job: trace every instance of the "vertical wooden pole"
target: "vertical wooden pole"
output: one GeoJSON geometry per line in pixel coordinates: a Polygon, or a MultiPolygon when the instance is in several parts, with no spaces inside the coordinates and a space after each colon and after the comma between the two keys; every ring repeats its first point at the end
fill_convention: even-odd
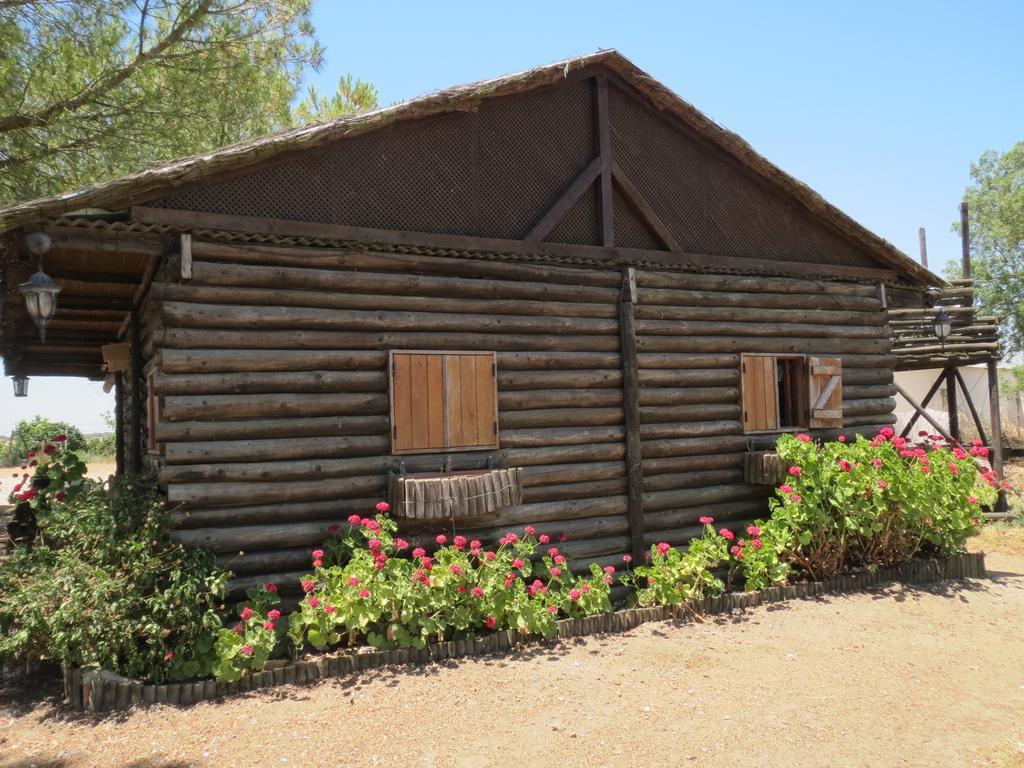
{"type": "MultiPolygon", "coordinates": [[[[1001,480],[1003,479],[1003,452],[1001,426],[1001,415],[999,394],[998,370],[996,361],[989,361],[987,364],[991,430],[991,466],[1001,480]]],[[[1008,508],[1006,494],[1001,492],[995,508],[995,512],[1006,512],[1008,508]]]]}
{"type": "Polygon", "coordinates": [[[115,449],[116,473],[119,477],[125,473],[125,443],[124,394],[123,373],[117,372],[115,376],[115,449]]]}
{"type": "Polygon", "coordinates": [[[142,401],[141,397],[142,381],[142,357],[140,323],[137,311],[132,314],[130,325],[130,400],[131,408],[129,429],[131,433],[130,469],[132,473],[139,473],[142,468],[142,401]]]}
{"type": "Polygon", "coordinates": [[[928,263],[926,239],[926,232],[924,226],[919,229],[919,241],[920,259],[922,266],[928,268],[928,263]]]}
{"type": "Polygon", "coordinates": [[[602,244],[606,247],[614,246],[613,196],[612,157],[610,143],[610,132],[607,79],[599,75],[596,79],[597,133],[601,171],[599,179],[601,196],[600,215],[602,235],[602,244]]]}
{"type": "Polygon", "coordinates": [[[631,552],[635,562],[639,563],[646,548],[643,513],[643,473],[640,431],[640,390],[634,312],[636,297],[636,282],[634,268],[629,267],[622,269],[622,281],[619,308],[620,320],[621,362],[623,374],[623,402],[625,429],[625,451],[627,483],[627,514],[630,534],[631,552]]]}
{"type": "Polygon", "coordinates": [[[962,443],[962,436],[960,428],[955,373],[953,368],[947,368],[944,373],[946,382],[947,400],[949,423],[949,433],[958,443],[962,443]]]}
{"type": "Polygon", "coordinates": [[[968,279],[972,277],[971,264],[969,227],[968,210],[968,203],[965,201],[960,204],[960,214],[962,249],[962,264],[963,278],[968,279]]]}

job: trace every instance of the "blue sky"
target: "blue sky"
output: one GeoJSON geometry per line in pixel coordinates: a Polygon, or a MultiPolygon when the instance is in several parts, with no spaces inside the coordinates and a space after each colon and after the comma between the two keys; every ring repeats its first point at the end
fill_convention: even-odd
{"type": "MultiPolygon", "coordinates": [[[[324,68],[307,79],[323,92],[333,92],[339,76],[347,72],[377,85],[383,105],[456,84],[487,78],[606,48],[615,48],[728,129],[739,133],[767,158],[811,186],[863,224],[916,258],[918,226],[927,228],[931,268],[939,270],[947,259],[959,258],[959,240],[949,229],[969,176],[969,166],[985,149],[1005,150],[1024,137],[1024,2],[845,2],[725,3],[523,2],[344,3],[337,0],[315,0],[314,22],[327,53],[324,68]]],[[[73,420],[88,431],[103,430],[102,412],[112,408],[112,397],[103,395],[97,383],[35,379],[28,400],[13,400],[8,380],[0,389],[0,433],[9,432],[15,420],[39,412],[73,420]]]]}

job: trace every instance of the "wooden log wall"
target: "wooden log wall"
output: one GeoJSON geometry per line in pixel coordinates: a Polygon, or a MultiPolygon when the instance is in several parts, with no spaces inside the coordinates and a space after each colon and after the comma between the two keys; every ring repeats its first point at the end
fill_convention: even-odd
{"type": "Polygon", "coordinates": [[[716,522],[737,527],[765,513],[770,488],[743,484],[743,455],[750,448],[770,447],[775,435],[744,435],[742,425],[739,363],[742,352],[821,354],[843,358],[844,429],[809,431],[828,439],[838,433],[870,432],[894,421],[893,357],[890,353],[891,336],[876,285],[776,278],[638,271],[638,303],[635,309],[641,390],[641,424],[646,542],[681,544],[701,532],[699,517],[712,516],[716,522]]]}
{"type": "MultiPolygon", "coordinates": [[[[149,294],[157,306],[145,344],[158,360],[154,386],[164,405],[157,431],[165,464],[161,474],[183,541],[212,548],[242,579],[285,578],[308,567],[310,549],[324,539],[325,528],[355,512],[367,515],[386,493],[387,471],[403,460],[412,468],[437,470],[444,456],[390,457],[386,358],[388,349],[497,351],[500,451],[452,454],[458,468],[485,467],[490,456],[500,465],[523,467],[523,503],[486,518],[461,522],[459,532],[492,540],[510,527],[531,523],[555,537],[566,533],[569,553],[583,560],[619,561],[628,546],[619,319],[620,272],[435,257],[212,243],[194,240],[191,281],[160,279],[149,294]]],[[[430,541],[439,530],[436,521],[430,527],[403,526],[408,539],[430,541]]]]}
{"type": "MultiPolygon", "coordinates": [[[[456,468],[523,467],[523,503],[483,519],[459,521],[459,532],[486,540],[528,523],[553,536],[567,535],[566,551],[578,560],[617,564],[631,547],[630,511],[641,501],[646,540],[682,543],[700,531],[700,515],[735,524],[766,514],[766,488],[743,485],[743,454],[754,441],[741,430],[738,365],[740,352],[798,352],[842,357],[845,425],[867,431],[893,421],[891,338],[875,285],[635,270],[635,292],[623,300],[624,271],[413,255],[193,241],[191,280],[181,281],[174,270],[162,270],[152,286],[143,324],[143,355],[156,361],[154,388],[163,405],[156,432],[164,461],[160,475],[183,541],[212,549],[239,576],[236,585],[294,578],[308,566],[310,549],[323,540],[326,527],[354,513],[368,514],[386,492],[387,472],[403,460],[411,470],[439,470],[443,455],[390,456],[386,360],[388,349],[497,351],[500,445],[496,452],[452,453],[456,468]],[[634,493],[630,496],[624,392],[632,376],[638,386],[641,472],[633,471],[634,493]],[[623,311],[632,315],[636,377],[622,354],[623,311]]],[[[439,526],[404,525],[405,537],[430,542],[439,526]]]]}

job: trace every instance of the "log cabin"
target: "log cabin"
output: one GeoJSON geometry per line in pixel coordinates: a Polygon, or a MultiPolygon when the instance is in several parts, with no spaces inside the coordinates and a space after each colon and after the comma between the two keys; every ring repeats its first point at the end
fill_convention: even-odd
{"type": "MultiPolygon", "coordinates": [[[[489,540],[525,523],[558,537],[577,562],[617,563],[660,540],[681,545],[700,531],[700,516],[733,526],[766,514],[770,484],[750,457],[770,447],[781,432],[803,430],[821,438],[874,432],[894,421],[894,372],[904,354],[919,362],[939,354],[925,333],[898,345],[894,309],[925,324],[936,296],[964,294],[864,228],[616,52],[608,51],[434,94],[376,111],[299,128],[154,167],[91,188],[0,210],[3,318],[0,339],[6,375],[107,377],[116,391],[119,471],[143,473],[163,489],[181,540],[213,550],[241,587],[268,579],[294,583],[329,526],[388,497],[404,532],[424,540],[441,530],[489,540]],[[44,344],[17,289],[39,266],[26,237],[40,231],[50,237],[42,268],[63,288],[44,344]]],[[[991,338],[974,328],[969,354],[991,356],[991,338]]]]}

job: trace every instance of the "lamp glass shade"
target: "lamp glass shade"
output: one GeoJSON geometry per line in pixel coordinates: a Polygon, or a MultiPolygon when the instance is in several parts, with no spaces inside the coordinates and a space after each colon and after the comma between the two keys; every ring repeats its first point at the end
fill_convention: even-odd
{"type": "Polygon", "coordinates": [[[53,280],[40,269],[27,282],[20,284],[19,288],[25,299],[27,309],[30,316],[40,331],[41,340],[45,341],[46,326],[56,313],[57,305],[57,296],[62,288],[52,281],[53,280]]]}
{"type": "Polygon", "coordinates": [[[946,313],[944,309],[940,308],[935,318],[933,327],[935,336],[940,340],[945,340],[951,334],[952,328],[952,318],[946,313]]]}
{"type": "Polygon", "coordinates": [[[15,376],[13,379],[13,388],[15,397],[28,397],[28,377],[22,376],[15,376]]]}

